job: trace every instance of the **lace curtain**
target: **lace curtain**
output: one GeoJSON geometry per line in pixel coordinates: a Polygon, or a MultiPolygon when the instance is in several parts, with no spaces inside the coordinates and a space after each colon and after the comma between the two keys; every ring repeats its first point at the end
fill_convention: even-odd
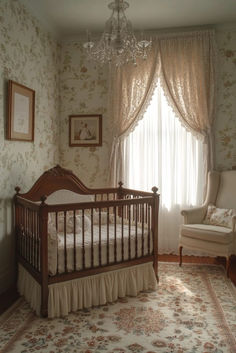
{"type": "Polygon", "coordinates": [[[125,134],[128,134],[137,122],[141,118],[149,103],[153,93],[158,77],[160,74],[160,62],[157,45],[154,45],[146,61],[137,58],[137,66],[129,65],[125,65],[111,70],[110,75],[110,86],[109,90],[110,94],[109,100],[110,106],[109,108],[110,114],[113,118],[113,142],[111,155],[110,172],[110,182],[115,185],[122,179],[123,169],[122,156],[120,146],[121,137],[125,134]]]}
{"type": "Polygon", "coordinates": [[[214,119],[215,95],[216,86],[215,85],[215,56],[216,58],[214,31],[197,32],[171,37],[160,38],[158,42],[161,61],[161,71],[162,85],[169,103],[172,107],[183,125],[193,134],[204,140],[207,171],[213,169],[214,162],[213,159],[213,143],[212,124],[214,119]]]}
{"type": "Polygon", "coordinates": [[[139,60],[136,67],[129,65],[125,65],[114,71],[111,78],[110,97],[110,111],[111,115],[114,119],[113,142],[110,167],[110,177],[112,185],[117,185],[118,181],[123,179],[123,159],[121,145],[122,138],[134,129],[137,123],[143,116],[143,114],[148,106],[154,91],[158,77],[160,77],[162,86],[168,100],[178,117],[188,130],[204,139],[207,153],[205,155],[206,171],[212,169],[213,165],[212,130],[211,128],[214,117],[215,79],[215,43],[213,30],[206,30],[202,31],[198,31],[158,36],[153,42],[152,51],[148,57],[147,61],[143,61],[139,60]]]}

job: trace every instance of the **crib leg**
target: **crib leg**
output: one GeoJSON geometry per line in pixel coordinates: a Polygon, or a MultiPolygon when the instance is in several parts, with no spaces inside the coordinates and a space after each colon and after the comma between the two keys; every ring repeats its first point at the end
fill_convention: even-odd
{"type": "Polygon", "coordinates": [[[47,317],[48,315],[48,285],[46,285],[42,283],[41,288],[41,316],[43,317],[47,317]]]}
{"type": "Polygon", "coordinates": [[[183,247],[181,245],[179,248],[179,266],[182,266],[182,251],[183,247]]]}
{"type": "Polygon", "coordinates": [[[155,274],[157,281],[158,282],[159,282],[158,271],[158,260],[157,256],[155,257],[154,258],[153,266],[155,274]]]}
{"type": "Polygon", "coordinates": [[[230,263],[231,256],[227,256],[229,257],[226,257],[226,271],[227,277],[229,277],[229,273],[230,263]]]}

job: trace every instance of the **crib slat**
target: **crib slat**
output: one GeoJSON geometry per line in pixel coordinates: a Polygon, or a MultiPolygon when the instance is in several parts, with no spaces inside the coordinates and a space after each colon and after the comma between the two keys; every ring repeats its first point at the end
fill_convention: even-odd
{"type": "Polygon", "coordinates": [[[23,230],[22,228],[23,234],[22,233],[23,238],[23,257],[26,258],[26,238],[25,234],[26,230],[26,208],[24,209],[23,218],[23,230]]]}
{"type": "Polygon", "coordinates": [[[116,264],[117,261],[117,226],[116,221],[117,223],[116,211],[116,207],[114,207],[114,229],[115,237],[114,252],[114,260],[116,264]]]}
{"type": "Polygon", "coordinates": [[[84,208],[82,211],[82,269],[85,269],[85,237],[84,230],[85,232],[84,221],[84,208]]]}
{"type": "Polygon", "coordinates": [[[37,266],[37,243],[38,227],[38,213],[39,212],[35,211],[35,223],[34,230],[35,234],[34,241],[34,266],[37,270],[38,269],[37,266]]]}
{"type": "Polygon", "coordinates": [[[121,209],[121,228],[122,244],[122,261],[124,261],[124,207],[122,204],[121,209]]]}
{"type": "Polygon", "coordinates": [[[27,210],[27,230],[26,234],[27,242],[27,261],[30,262],[30,219],[29,214],[30,212],[28,208],[27,210]]]}
{"type": "Polygon", "coordinates": [[[76,212],[74,209],[73,214],[73,229],[74,235],[73,233],[74,239],[74,245],[73,249],[74,257],[74,271],[76,271],[76,212]]]}
{"type": "Polygon", "coordinates": [[[148,210],[148,217],[147,221],[148,225],[148,254],[150,254],[150,236],[151,238],[150,226],[151,222],[150,224],[150,216],[151,208],[148,204],[147,206],[148,210]]]}
{"type": "MultiPolygon", "coordinates": [[[[57,244],[57,275],[59,272],[59,256],[58,241],[57,244]]],[[[55,212],[55,218],[56,230],[57,235],[58,233],[58,212],[55,212]]]]}
{"type": "Polygon", "coordinates": [[[40,252],[39,254],[40,250],[40,245],[39,230],[39,216],[38,214],[37,223],[37,267],[38,271],[40,266],[39,265],[40,252]]]}
{"type": "Polygon", "coordinates": [[[33,211],[31,209],[30,212],[30,263],[33,267],[33,220],[32,215],[33,211]]]}
{"type": "Polygon", "coordinates": [[[101,246],[101,210],[99,207],[99,266],[103,265],[102,264],[101,249],[102,249],[101,246]]]}
{"type": "Polygon", "coordinates": [[[95,267],[94,266],[94,251],[93,244],[94,246],[93,242],[94,244],[93,228],[93,208],[91,208],[91,268],[95,267]]]}
{"type": "Polygon", "coordinates": [[[33,211],[29,210],[29,230],[30,242],[29,257],[30,264],[32,264],[32,238],[33,234],[32,229],[32,212],[33,211]]]}
{"type": "Polygon", "coordinates": [[[67,264],[67,239],[66,235],[67,221],[66,216],[67,212],[65,210],[64,213],[64,268],[66,273],[68,271],[67,264]]]}
{"type": "Polygon", "coordinates": [[[36,249],[37,244],[36,246],[37,242],[37,213],[35,210],[34,215],[34,250],[33,248],[34,256],[33,254],[34,258],[34,266],[37,270],[36,255],[37,247],[36,249]]]}
{"type": "Polygon", "coordinates": [[[29,263],[29,210],[27,207],[26,212],[26,230],[25,234],[26,238],[26,258],[29,263]]]}
{"type": "Polygon", "coordinates": [[[28,231],[27,226],[28,216],[27,218],[28,214],[28,209],[26,209],[25,216],[24,232],[25,246],[25,259],[27,259],[28,251],[27,253],[28,248],[28,244],[27,231],[28,231]]]}
{"type": "Polygon", "coordinates": [[[36,226],[36,267],[39,271],[39,263],[37,262],[39,262],[38,258],[39,260],[39,214],[37,211],[36,226]]]}
{"type": "Polygon", "coordinates": [[[31,209],[30,214],[30,233],[31,237],[30,256],[30,262],[32,266],[33,264],[33,212],[31,209]]]}
{"type": "Polygon", "coordinates": [[[135,212],[135,256],[137,259],[138,255],[138,237],[137,233],[138,217],[138,206],[136,203],[135,212]]]}
{"type": "Polygon", "coordinates": [[[26,212],[26,222],[25,226],[27,227],[25,227],[26,231],[25,233],[26,245],[26,252],[25,257],[28,262],[29,260],[29,220],[28,213],[29,211],[27,207],[26,212]]]}
{"type": "Polygon", "coordinates": [[[128,205],[128,220],[129,224],[128,229],[128,237],[129,241],[128,252],[128,257],[130,261],[131,257],[131,207],[132,206],[128,205]]]}
{"type": "Polygon", "coordinates": [[[22,219],[21,234],[22,251],[22,256],[25,257],[25,215],[26,209],[24,208],[22,208],[22,219]]]}
{"type": "Polygon", "coordinates": [[[28,218],[27,216],[28,210],[26,207],[25,214],[25,218],[24,222],[25,220],[24,227],[24,236],[25,246],[24,253],[25,251],[24,256],[26,260],[27,258],[27,254],[28,256],[27,249],[28,245],[27,232],[27,222],[28,218]]]}
{"type": "Polygon", "coordinates": [[[32,266],[33,264],[33,219],[32,215],[33,211],[31,209],[30,214],[30,224],[31,232],[30,230],[31,235],[31,239],[30,254],[30,262],[32,266]]]}
{"type": "Polygon", "coordinates": [[[142,229],[142,256],[144,256],[144,204],[141,204],[141,213],[142,229]]]}
{"type": "Polygon", "coordinates": [[[22,234],[21,230],[22,226],[22,212],[23,214],[22,206],[20,206],[19,209],[19,229],[18,244],[19,252],[21,256],[22,254],[22,234]]]}
{"type": "Polygon", "coordinates": [[[148,204],[145,204],[146,208],[145,206],[145,223],[149,222],[148,221],[148,204]]]}
{"type": "Polygon", "coordinates": [[[110,261],[109,256],[109,206],[107,209],[107,263],[108,265],[110,261]]]}

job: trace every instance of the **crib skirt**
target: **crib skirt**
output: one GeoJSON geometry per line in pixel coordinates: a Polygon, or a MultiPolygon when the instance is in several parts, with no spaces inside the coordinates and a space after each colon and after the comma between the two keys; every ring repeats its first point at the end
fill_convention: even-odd
{"type": "MultiPolygon", "coordinates": [[[[69,312],[73,312],[80,309],[89,308],[93,306],[104,305],[115,301],[119,298],[127,296],[136,296],[141,291],[157,289],[157,282],[152,262],[147,263],[95,275],[58,283],[49,285],[48,308],[48,317],[50,318],[67,316],[69,312]]],[[[37,315],[40,315],[41,295],[41,288],[37,281],[33,278],[23,266],[19,263],[18,268],[18,292],[23,295],[37,315]]]]}

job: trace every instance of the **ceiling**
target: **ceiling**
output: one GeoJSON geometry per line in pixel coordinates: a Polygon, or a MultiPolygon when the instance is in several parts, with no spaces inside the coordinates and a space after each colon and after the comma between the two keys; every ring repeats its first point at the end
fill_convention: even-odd
{"type": "MultiPolygon", "coordinates": [[[[126,16],[132,23],[134,30],[156,30],[177,27],[196,26],[200,25],[229,23],[236,22],[236,0],[127,0],[130,6],[126,11],[126,16]]],[[[88,29],[95,32],[103,30],[105,21],[109,18],[111,12],[107,7],[111,0],[20,0],[33,14],[51,30],[60,36],[70,36],[80,34],[88,29]]]]}

